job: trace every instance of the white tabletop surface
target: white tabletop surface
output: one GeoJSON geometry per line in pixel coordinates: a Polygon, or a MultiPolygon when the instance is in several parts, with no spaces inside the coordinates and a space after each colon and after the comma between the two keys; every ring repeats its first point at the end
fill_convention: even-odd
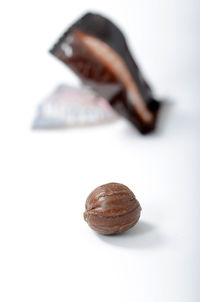
{"type": "Polygon", "coordinates": [[[77,301],[98,302],[102,301],[129,302],[200,302],[199,279],[200,268],[199,261],[199,221],[200,213],[199,164],[200,94],[199,90],[200,68],[199,14],[200,10],[199,1],[187,0],[93,1],[24,1],[4,1],[0,8],[1,38],[0,71],[1,75],[0,162],[1,188],[0,193],[0,302],[52,302],[77,301]],[[136,58],[158,97],[171,101],[167,111],[161,116],[158,132],[143,137],[127,122],[121,119],[108,125],[55,131],[31,131],[31,125],[37,105],[59,83],[77,84],[76,77],[64,66],[46,52],[69,24],[87,10],[102,12],[112,18],[125,32],[136,58]],[[101,236],[92,231],[83,220],[84,203],[87,196],[95,187],[108,182],[122,182],[133,190],[143,209],[140,221],[135,228],[119,236],[101,236]]]}

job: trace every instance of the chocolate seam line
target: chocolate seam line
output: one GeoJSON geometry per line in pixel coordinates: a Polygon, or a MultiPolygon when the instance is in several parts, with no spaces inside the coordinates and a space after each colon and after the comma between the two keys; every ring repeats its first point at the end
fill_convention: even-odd
{"type": "MultiPolygon", "coordinates": [[[[113,232],[113,228],[118,227],[118,224],[110,226],[105,226],[105,227],[93,224],[93,223],[88,222],[91,227],[99,232],[103,231],[104,232],[109,233],[110,231],[113,232]]],[[[129,230],[129,226],[134,226],[138,221],[140,217],[140,214],[139,214],[134,221],[133,221],[129,223],[125,223],[120,225],[118,232],[121,232],[121,229],[124,229],[125,232],[126,228],[127,226],[129,230]]]]}
{"type": "Polygon", "coordinates": [[[99,195],[98,198],[105,197],[109,196],[108,197],[114,196],[118,195],[117,196],[121,195],[119,196],[123,195],[127,195],[128,198],[129,196],[133,199],[134,198],[135,200],[135,198],[134,194],[130,192],[128,194],[125,190],[124,188],[124,192],[120,191],[122,192],[117,192],[111,193],[113,192],[109,193],[105,193],[103,194],[99,193],[100,197],[99,195]]]}
{"type": "Polygon", "coordinates": [[[136,205],[138,206],[136,207],[132,210],[128,212],[124,212],[126,213],[110,216],[108,216],[100,215],[100,212],[96,213],[91,212],[93,211],[93,209],[91,210],[87,210],[84,212],[84,216],[87,215],[102,217],[107,219],[116,217],[120,217],[126,215],[127,215],[137,210],[138,209],[140,209],[141,212],[142,209],[140,205],[136,205]]]}
{"type": "MultiPolygon", "coordinates": [[[[112,194],[109,195],[107,194],[97,197],[99,198],[95,198],[95,201],[98,205],[98,202],[100,202],[102,198],[106,198],[108,202],[109,199],[112,199],[112,197],[114,198],[115,196],[119,196],[119,194],[122,198],[123,195],[127,196],[126,201],[127,202],[133,201],[137,202],[137,199],[136,201],[135,196],[129,196],[129,194],[121,193],[116,193],[112,194]]],[[[89,209],[88,210],[88,211],[96,208],[97,207],[93,207],[89,209]]],[[[119,201],[121,200],[119,199],[118,199],[119,201]]],[[[109,201],[112,202],[112,201],[113,200],[109,201]]]]}
{"type": "MultiPolygon", "coordinates": [[[[108,195],[104,195],[106,196],[103,196],[99,198],[96,200],[95,201],[97,204],[97,205],[89,209],[86,209],[86,211],[91,211],[102,207],[98,206],[98,201],[99,202],[101,202],[100,198],[103,198],[108,196],[108,195]]],[[[134,198],[132,197],[129,198],[128,199],[127,197],[126,202],[130,202],[132,201],[136,203],[138,202],[135,198],[134,196],[134,198]]],[[[116,193],[114,194],[109,196],[110,197],[114,195],[118,195],[117,196],[120,194],[116,193]]],[[[117,205],[113,204],[113,207],[117,205]]],[[[112,200],[109,202],[112,203],[112,200]]],[[[107,201],[108,203],[108,200],[107,201]]],[[[123,202],[124,204],[124,201],[123,202]]]]}

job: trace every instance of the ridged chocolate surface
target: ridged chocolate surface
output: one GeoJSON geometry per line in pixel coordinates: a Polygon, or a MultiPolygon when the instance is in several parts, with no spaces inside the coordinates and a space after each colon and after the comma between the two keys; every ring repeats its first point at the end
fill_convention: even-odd
{"type": "Polygon", "coordinates": [[[133,193],[129,188],[122,184],[116,183],[108,183],[97,188],[89,195],[86,201],[85,209],[84,218],[90,226],[91,228],[100,233],[105,234],[114,234],[122,232],[129,229],[136,224],[139,219],[141,210],[140,204],[135,197],[133,193]]]}

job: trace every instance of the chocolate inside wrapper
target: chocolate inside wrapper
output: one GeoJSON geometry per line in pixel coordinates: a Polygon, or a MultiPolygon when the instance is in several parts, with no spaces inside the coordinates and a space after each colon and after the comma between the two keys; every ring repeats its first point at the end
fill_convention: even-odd
{"type": "Polygon", "coordinates": [[[88,13],[72,25],[62,36],[50,51],[54,55],[72,69],[79,77],[83,83],[92,88],[100,95],[106,99],[118,113],[126,118],[130,121],[138,128],[140,132],[144,134],[152,131],[155,127],[160,104],[153,96],[151,88],[144,79],[129,50],[124,37],[120,30],[109,20],[97,14],[88,13]]]}

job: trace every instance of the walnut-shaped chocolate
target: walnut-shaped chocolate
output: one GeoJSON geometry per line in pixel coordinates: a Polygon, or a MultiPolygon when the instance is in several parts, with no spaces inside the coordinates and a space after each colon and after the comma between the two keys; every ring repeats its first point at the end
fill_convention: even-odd
{"type": "Polygon", "coordinates": [[[91,228],[99,233],[104,234],[115,234],[120,233],[129,229],[135,225],[138,221],[140,217],[141,207],[135,196],[131,190],[123,184],[115,183],[109,183],[98,187],[93,191],[91,192],[86,201],[84,216],[85,221],[88,223],[91,228]]]}

